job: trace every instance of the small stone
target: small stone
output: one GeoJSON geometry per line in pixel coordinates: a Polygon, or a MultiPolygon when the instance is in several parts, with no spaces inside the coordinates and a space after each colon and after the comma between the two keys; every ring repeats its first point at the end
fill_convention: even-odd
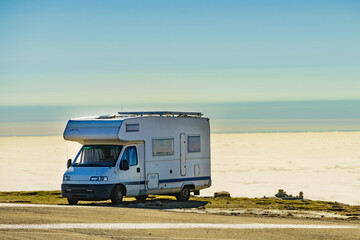
{"type": "Polygon", "coordinates": [[[161,201],[157,201],[153,204],[160,206],[164,205],[163,204],[161,201]]]}
{"type": "Polygon", "coordinates": [[[230,193],[226,191],[223,191],[219,192],[215,192],[214,194],[214,198],[221,197],[230,197],[230,193]]]}
{"type": "Polygon", "coordinates": [[[289,210],[295,210],[296,208],[294,206],[290,205],[286,205],[285,208],[289,210]]]}

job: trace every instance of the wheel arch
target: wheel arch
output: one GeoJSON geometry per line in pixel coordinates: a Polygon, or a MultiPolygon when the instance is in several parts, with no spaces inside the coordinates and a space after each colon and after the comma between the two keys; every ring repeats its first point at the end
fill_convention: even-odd
{"type": "Polygon", "coordinates": [[[124,184],[120,183],[116,184],[115,184],[112,189],[111,194],[112,194],[117,186],[120,186],[125,197],[127,193],[127,191],[126,186],[124,184]]]}
{"type": "Polygon", "coordinates": [[[189,187],[191,191],[192,190],[195,190],[195,184],[191,182],[192,183],[183,183],[181,189],[183,189],[185,187],[189,187]]]}

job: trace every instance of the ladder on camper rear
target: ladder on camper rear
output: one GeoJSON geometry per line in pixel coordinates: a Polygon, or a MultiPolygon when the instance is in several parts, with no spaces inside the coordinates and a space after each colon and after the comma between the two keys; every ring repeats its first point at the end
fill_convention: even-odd
{"type": "Polygon", "coordinates": [[[155,116],[174,117],[201,117],[203,114],[200,112],[181,112],[163,111],[144,111],[142,112],[119,112],[117,113],[121,116],[155,116]]]}

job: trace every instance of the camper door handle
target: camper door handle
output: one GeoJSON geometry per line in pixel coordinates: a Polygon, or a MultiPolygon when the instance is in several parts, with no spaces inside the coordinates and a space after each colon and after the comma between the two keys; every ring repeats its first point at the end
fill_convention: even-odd
{"type": "Polygon", "coordinates": [[[139,173],[140,172],[140,168],[137,168],[137,172],[139,173]]]}

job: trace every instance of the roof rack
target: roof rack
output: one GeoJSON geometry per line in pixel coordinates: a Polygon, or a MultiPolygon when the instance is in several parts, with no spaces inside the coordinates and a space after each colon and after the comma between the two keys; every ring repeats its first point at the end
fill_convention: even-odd
{"type": "Polygon", "coordinates": [[[142,112],[117,112],[121,115],[120,116],[157,116],[176,117],[201,117],[203,114],[200,112],[180,112],[162,111],[144,111],[142,112]]]}

